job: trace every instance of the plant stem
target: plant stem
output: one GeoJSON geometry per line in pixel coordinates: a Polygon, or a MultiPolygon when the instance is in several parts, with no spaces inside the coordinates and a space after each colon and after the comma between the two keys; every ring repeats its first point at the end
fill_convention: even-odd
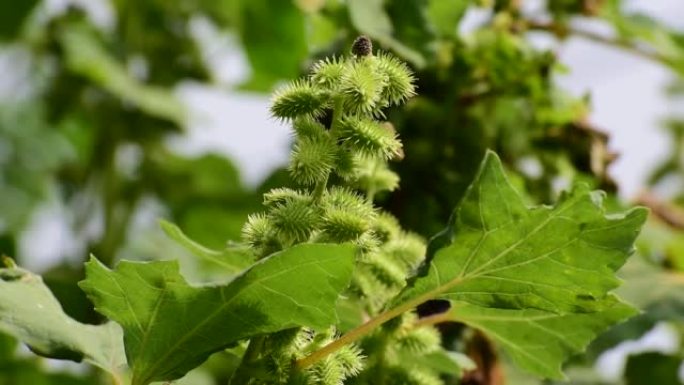
{"type": "Polygon", "coordinates": [[[622,49],[645,59],[669,66],[672,65],[671,61],[666,57],[656,52],[648,51],[642,49],[626,40],[615,39],[588,31],[558,25],[554,23],[542,23],[530,21],[527,25],[530,30],[533,30],[549,32],[561,37],[565,35],[573,35],[579,37],[598,43],[622,49]]]}
{"type": "Polygon", "coordinates": [[[257,360],[263,346],[265,340],[265,336],[261,335],[252,338],[243,356],[240,364],[231,377],[229,384],[248,384],[250,377],[250,367],[253,362],[257,360]]]}
{"type": "MultiPolygon", "coordinates": [[[[332,122],[329,132],[333,139],[333,140],[337,140],[336,136],[338,123],[341,118],[343,111],[343,100],[340,98],[336,98],[334,102],[332,122]]],[[[322,181],[318,182],[315,186],[313,193],[313,198],[314,202],[318,202],[326,190],[329,177],[330,173],[328,173],[322,181]]]]}
{"type": "Polygon", "coordinates": [[[326,175],[324,179],[316,184],[313,193],[313,198],[314,202],[318,202],[325,192],[327,187],[327,183],[329,179],[329,175],[330,174],[326,175]]]}
{"type": "Polygon", "coordinates": [[[354,342],[365,336],[384,323],[414,308],[420,304],[428,300],[433,299],[442,292],[460,283],[461,279],[457,278],[445,284],[427,292],[396,307],[380,314],[361,325],[351,330],[339,338],[304,358],[297,361],[295,366],[300,370],[308,367],[328,356],[346,345],[354,342]]]}
{"type": "Polygon", "coordinates": [[[661,200],[651,192],[647,191],[643,191],[636,200],[636,203],[648,207],[653,215],[664,222],[671,227],[675,229],[684,229],[684,211],[679,206],[661,200]]]}
{"type": "Polygon", "coordinates": [[[383,313],[341,336],[341,337],[306,357],[297,361],[296,365],[300,370],[308,367],[320,360],[331,354],[348,344],[356,341],[369,333],[382,324],[399,315],[409,310],[414,306],[411,302],[390,310],[383,313]]]}

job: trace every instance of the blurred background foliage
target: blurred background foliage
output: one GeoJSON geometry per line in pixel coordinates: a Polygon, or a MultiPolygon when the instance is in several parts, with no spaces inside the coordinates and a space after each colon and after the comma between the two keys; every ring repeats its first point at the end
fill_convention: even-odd
{"type": "MultiPolygon", "coordinates": [[[[75,283],[83,277],[82,263],[90,252],[109,265],[122,257],[139,259],[182,258],[184,272],[191,277],[215,277],[211,261],[194,258],[164,237],[154,219],[161,216],[177,224],[189,237],[219,252],[236,240],[247,214],[259,210],[261,193],[272,186],[290,184],[282,170],[277,170],[257,188],[244,187],[238,168],[224,154],[210,153],[191,157],[178,154],[169,143],[187,128],[188,110],[177,94],[180,83],[218,84],[217,75],[206,58],[206,46],[196,31],[197,21],[233,38],[249,62],[250,76],[233,87],[241,92],[269,93],[282,81],[300,76],[317,58],[340,53],[359,33],[371,37],[378,46],[408,61],[417,74],[419,95],[403,108],[386,112],[404,142],[405,158],[392,164],[401,177],[401,188],[379,200],[400,219],[403,226],[427,237],[441,229],[472,178],[487,147],[498,152],[530,202],[552,203],[562,187],[580,180],[606,191],[614,208],[635,203],[621,201],[607,169],[616,156],[608,148],[609,135],[591,125],[591,98],[576,98],[559,86],[555,76],[571,69],[559,62],[553,50],[541,49],[530,38],[543,33],[561,43],[570,37],[580,37],[622,50],[670,69],[674,79],[668,91],[673,99],[684,98],[684,36],[643,14],[629,13],[621,0],[556,0],[546,2],[534,13],[525,12],[522,0],[132,0],[70,1],[56,11],[53,0],[0,1],[0,51],[15,69],[1,80],[12,91],[0,99],[0,252],[17,258],[19,265],[29,258],[20,244],[33,240],[32,226],[42,208],[59,206],[66,232],[76,240],[63,260],[44,266],[43,277],[70,315],[83,322],[100,321],[75,283]],[[601,34],[577,27],[575,20],[591,20],[609,32],[601,34]],[[467,13],[479,13],[479,22],[464,31],[461,25],[467,13]],[[98,7],[112,18],[98,17],[98,7]]],[[[605,334],[594,343],[587,354],[570,361],[567,368],[572,384],[680,384],[683,352],[681,341],[684,326],[684,115],[674,110],[663,125],[671,137],[671,152],[655,169],[638,202],[652,208],[651,218],[639,241],[638,254],[622,271],[626,281],[620,295],[645,310],[643,314],[605,334]],[[654,331],[665,330],[666,347],[643,348],[654,331]],[[602,362],[614,369],[600,370],[602,362]]],[[[53,362],[28,355],[11,339],[0,335],[0,384],[93,384],[98,376],[84,366],[56,366],[53,362]]],[[[467,375],[462,384],[501,384],[501,375],[510,384],[540,383],[515,371],[487,340],[462,338],[468,352],[482,367],[467,375]]],[[[203,385],[225,383],[236,358],[227,353],[213,358],[180,383],[203,385]]],[[[241,135],[237,129],[225,135],[241,135]]]]}

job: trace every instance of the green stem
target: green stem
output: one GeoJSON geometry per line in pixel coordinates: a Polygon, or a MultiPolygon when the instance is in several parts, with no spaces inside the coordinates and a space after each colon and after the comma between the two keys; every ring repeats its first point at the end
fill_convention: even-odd
{"type": "MultiPolygon", "coordinates": [[[[336,98],[334,104],[333,110],[333,114],[331,126],[329,132],[333,140],[337,139],[336,135],[337,131],[337,128],[343,112],[343,100],[340,98],[336,98]]],[[[330,173],[328,173],[325,178],[316,184],[313,193],[313,198],[314,202],[318,202],[325,192],[328,184],[330,173]]]]}
{"type": "Polygon", "coordinates": [[[358,340],[371,332],[377,327],[414,307],[413,303],[411,302],[385,312],[341,336],[341,337],[306,357],[297,361],[296,364],[299,369],[304,369],[312,365],[345,346],[358,340]]]}
{"type": "Polygon", "coordinates": [[[324,180],[321,181],[316,184],[314,190],[313,194],[313,198],[314,202],[318,202],[321,198],[325,192],[327,187],[327,183],[329,179],[329,174],[325,176],[324,180]]]}
{"type": "Polygon", "coordinates": [[[361,325],[343,335],[338,339],[332,342],[304,358],[297,361],[296,365],[299,370],[304,369],[319,361],[340,349],[346,345],[355,342],[365,336],[386,322],[406,312],[411,310],[420,304],[428,300],[433,299],[445,290],[456,285],[462,281],[459,279],[455,279],[444,286],[438,287],[400,305],[392,309],[386,311],[380,314],[361,325]]]}
{"type": "Polygon", "coordinates": [[[263,348],[266,336],[254,336],[250,341],[248,346],[243,356],[240,364],[233,374],[229,383],[230,384],[247,384],[251,378],[250,373],[250,367],[258,358],[263,348]]]}

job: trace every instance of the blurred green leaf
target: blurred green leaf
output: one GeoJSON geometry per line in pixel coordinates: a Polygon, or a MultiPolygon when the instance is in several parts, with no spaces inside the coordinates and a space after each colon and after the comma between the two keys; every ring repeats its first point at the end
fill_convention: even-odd
{"type": "Polygon", "coordinates": [[[166,88],[147,85],[132,77],[122,64],[118,63],[86,28],[74,27],[62,30],[60,38],[66,57],[66,64],[71,71],[84,77],[121,99],[125,103],[129,103],[150,115],[182,124],[185,119],[185,106],[166,88]]]}
{"type": "Polygon", "coordinates": [[[148,162],[144,165],[146,173],[150,174],[150,179],[146,181],[164,201],[168,203],[172,209],[177,210],[201,198],[205,202],[209,200],[224,200],[244,196],[245,192],[241,183],[239,171],[229,159],[222,155],[211,153],[195,157],[184,157],[165,150],[150,152],[148,162]]]}
{"type": "Polygon", "coordinates": [[[428,15],[431,22],[439,34],[446,37],[451,37],[456,35],[460,19],[462,18],[470,4],[470,0],[428,0],[428,15]]]}
{"type": "MultiPolygon", "coordinates": [[[[45,121],[44,105],[40,103],[26,103],[8,103],[0,106],[0,177],[3,193],[0,197],[0,217],[7,232],[18,232],[28,223],[35,207],[46,199],[54,182],[54,175],[64,164],[73,160],[74,156],[73,148],[63,136],[45,121]]],[[[6,253],[10,250],[1,250],[6,253]]]]}
{"type": "Polygon", "coordinates": [[[5,362],[10,360],[13,356],[17,346],[16,340],[8,335],[0,333],[0,362],[5,362]]]}
{"type": "Polygon", "coordinates": [[[626,385],[633,385],[656,384],[661,385],[681,385],[678,374],[682,361],[682,357],[664,355],[660,353],[646,353],[637,355],[630,356],[627,363],[625,373],[626,385]]]}
{"type": "Polygon", "coordinates": [[[410,354],[405,351],[400,351],[402,354],[402,361],[410,362],[418,366],[429,367],[438,373],[445,374],[452,376],[460,377],[464,371],[474,370],[478,365],[469,357],[463,353],[444,350],[439,350],[432,353],[422,355],[410,354]]]}
{"type": "Polygon", "coordinates": [[[4,361],[0,361],[0,385],[22,385],[26,384],[35,385],[82,385],[111,384],[110,381],[105,382],[96,376],[92,375],[85,376],[64,372],[47,371],[44,367],[44,363],[36,359],[27,358],[4,361]]]}
{"type": "MultiPolygon", "coordinates": [[[[653,261],[659,261],[676,271],[684,272],[684,233],[679,229],[673,227],[657,219],[654,219],[647,222],[637,244],[639,253],[653,261]]],[[[676,207],[671,210],[677,210],[676,207]]]]}
{"type": "Polygon", "coordinates": [[[242,201],[237,199],[225,202],[208,202],[205,197],[203,202],[198,202],[183,208],[178,214],[176,219],[187,235],[199,242],[212,248],[218,249],[224,247],[227,241],[239,240],[241,236],[241,230],[249,215],[260,208],[257,201],[246,197],[242,201]]]}
{"type": "Polygon", "coordinates": [[[671,321],[678,324],[684,321],[684,276],[664,269],[652,263],[648,263],[643,256],[632,257],[621,270],[619,276],[624,282],[615,292],[621,298],[640,309],[641,314],[609,330],[593,342],[588,353],[588,359],[592,360],[599,356],[602,352],[615,346],[626,340],[633,340],[641,337],[661,321],[671,321]]]}
{"type": "Polygon", "coordinates": [[[14,39],[19,32],[22,26],[27,17],[31,14],[32,11],[39,2],[39,0],[25,0],[13,1],[10,0],[6,1],[0,1],[0,40],[5,39],[14,39]]]}
{"type": "Polygon", "coordinates": [[[64,313],[59,303],[42,281],[41,277],[19,268],[0,268],[0,331],[11,335],[25,343],[36,353],[47,357],[77,361],[84,360],[109,372],[116,376],[121,366],[125,364],[123,349],[121,328],[114,323],[96,326],[84,324],[75,321],[64,313]]]}
{"type": "Polygon", "coordinates": [[[269,90],[278,80],[294,78],[300,74],[302,64],[306,59],[308,52],[306,40],[306,32],[305,17],[293,1],[240,0],[240,21],[238,31],[251,66],[252,76],[243,88],[251,90],[264,91],[269,90]]]}
{"type": "MultiPolygon", "coordinates": [[[[434,48],[432,43],[436,41],[435,36],[435,29],[431,22],[429,15],[429,2],[426,0],[410,1],[398,0],[388,0],[385,4],[385,9],[391,20],[394,28],[393,35],[395,39],[421,55],[424,59],[423,63],[412,63],[418,67],[421,67],[426,64],[431,55],[434,48]]],[[[456,22],[452,26],[457,27],[456,22]]],[[[454,5],[455,9],[459,5],[454,5]]]]}
{"type": "Polygon", "coordinates": [[[239,273],[250,265],[253,261],[253,257],[248,247],[240,246],[229,246],[220,251],[207,248],[199,244],[186,236],[179,227],[169,222],[161,220],[160,224],[162,228],[167,235],[194,255],[212,263],[220,267],[229,273],[234,274],[239,273]]]}
{"type": "MultiPolygon", "coordinates": [[[[679,302],[684,310],[684,274],[679,273],[668,270],[648,262],[643,258],[632,258],[620,272],[619,276],[625,283],[617,289],[617,293],[631,303],[640,308],[648,308],[656,305],[668,303],[672,306],[674,302],[679,302]]],[[[684,321],[684,312],[680,315],[684,321]]]]}

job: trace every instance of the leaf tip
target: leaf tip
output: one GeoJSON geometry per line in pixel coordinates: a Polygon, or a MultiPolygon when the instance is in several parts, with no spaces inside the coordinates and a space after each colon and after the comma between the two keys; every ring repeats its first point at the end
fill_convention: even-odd
{"type": "Polygon", "coordinates": [[[90,254],[88,260],[84,264],[86,278],[78,282],[77,284],[83,291],[87,293],[91,286],[90,280],[92,276],[102,271],[109,271],[109,268],[100,261],[97,258],[94,254],[90,254]]]}
{"type": "Polygon", "coordinates": [[[649,208],[642,206],[636,206],[627,211],[626,216],[632,217],[633,218],[638,221],[641,226],[645,223],[649,216],[651,211],[649,208]]]}
{"type": "Polygon", "coordinates": [[[88,259],[85,263],[86,271],[88,270],[90,266],[95,266],[106,267],[95,255],[91,253],[88,259]]]}
{"type": "Polygon", "coordinates": [[[159,220],[158,218],[158,223],[163,232],[168,236],[172,238],[173,238],[176,233],[180,230],[178,226],[171,222],[160,218],[159,220]]]}
{"type": "Polygon", "coordinates": [[[496,165],[496,163],[501,164],[501,162],[500,158],[497,153],[493,150],[489,148],[485,150],[485,154],[483,162],[484,164],[488,164],[494,162],[496,165]]]}

